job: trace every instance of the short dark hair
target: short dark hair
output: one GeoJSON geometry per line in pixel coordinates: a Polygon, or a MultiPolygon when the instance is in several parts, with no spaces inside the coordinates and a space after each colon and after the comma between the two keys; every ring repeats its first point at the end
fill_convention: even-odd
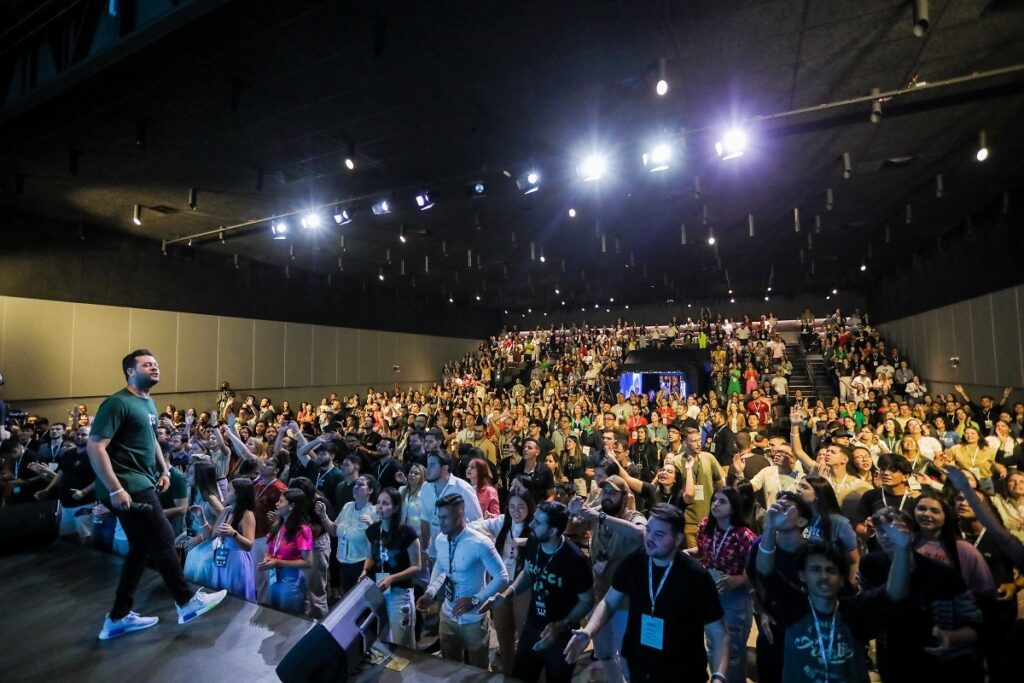
{"type": "Polygon", "coordinates": [[[153,356],[153,353],[149,350],[142,347],[131,352],[122,359],[122,370],[127,380],[127,371],[130,369],[136,369],[137,365],[136,358],[144,356],[153,356]]]}
{"type": "Polygon", "coordinates": [[[673,505],[666,503],[660,503],[649,508],[648,513],[649,519],[655,518],[660,520],[669,524],[672,531],[675,534],[683,533],[684,527],[684,517],[682,511],[673,505]]]}
{"type": "Polygon", "coordinates": [[[807,541],[797,552],[796,560],[799,570],[803,571],[806,567],[807,560],[812,555],[821,555],[837,566],[842,576],[846,577],[848,573],[849,562],[845,554],[836,544],[819,539],[814,538],[807,541]]]}
{"type": "Polygon", "coordinates": [[[433,458],[437,459],[442,467],[448,467],[450,471],[452,464],[452,460],[446,451],[433,451],[428,454],[427,459],[433,458]]]}
{"type": "Polygon", "coordinates": [[[436,508],[463,506],[464,508],[465,502],[460,493],[449,493],[436,501],[436,508]]]}
{"type": "Polygon", "coordinates": [[[597,464],[597,467],[603,470],[607,476],[617,475],[620,473],[621,469],[617,461],[611,458],[605,458],[597,464]]]}
{"type": "Polygon", "coordinates": [[[798,516],[809,522],[813,519],[813,512],[810,505],[794,491],[783,491],[778,494],[776,500],[783,500],[791,502],[797,510],[798,516]]]}
{"type": "Polygon", "coordinates": [[[358,454],[350,453],[343,458],[343,462],[347,461],[355,465],[357,471],[361,470],[362,460],[358,454]]]}
{"type": "Polygon", "coordinates": [[[893,470],[898,471],[908,476],[912,473],[913,467],[907,458],[901,454],[893,453],[884,453],[879,456],[877,464],[878,470],[893,470]]]}
{"type": "Polygon", "coordinates": [[[548,526],[556,529],[559,534],[563,534],[567,526],[569,517],[566,506],[562,503],[555,501],[546,501],[539,504],[536,509],[536,512],[544,512],[546,516],[548,526]]]}

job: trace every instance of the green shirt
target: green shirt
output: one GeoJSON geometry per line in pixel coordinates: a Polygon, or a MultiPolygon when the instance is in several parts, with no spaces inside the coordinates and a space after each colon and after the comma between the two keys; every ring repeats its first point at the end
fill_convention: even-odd
{"type": "MultiPolygon", "coordinates": [[[[687,505],[684,514],[684,520],[686,524],[696,525],[710,513],[711,500],[716,490],[715,483],[725,478],[725,473],[715,457],[709,453],[701,451],[693,467],[695,490],[695,498],[693,502],[687,505]]],[[[685,474],[685,455],[681,454],[673,457],[673,462],[680,471],[685,474]]]]}
{"type": "MultiPolygon", "coordinates": [[[[110,439],[107,450],[113,470],[118,480],[127,492],[132,493],[155,487],[158,477],[156,457],[157,443],[155,433],[157,422],[157,409],[152,399],[138,397],[125,388],[104,400],[95,416],[90,436],[99,439],[110,439]]],[[[95,485],[96,498],[101,501],[109,498],[109,492],[98,476],[95,485]]]]}
{"type": "MultiPolygon", "coordinates": [[[[158,493],[158,498],[163,509],[165,510],[176,506],[175,499],[187,499],[188,495],[187,488],[187,483],[184,475],[176,468],[172,467],[170,470],[170,485],[166,492],[158,493]]],[[[181,534],[184,530],[184,514],[169,520],[175,535],[181,534]]]]}

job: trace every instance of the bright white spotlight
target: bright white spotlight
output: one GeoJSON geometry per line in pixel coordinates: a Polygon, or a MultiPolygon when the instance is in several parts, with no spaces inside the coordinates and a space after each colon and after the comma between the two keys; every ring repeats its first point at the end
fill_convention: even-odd
{"type": "Polygon", "coordinates": [[[714,236],[709,236],[707,240],[708,244],[710,245],[714,245],[716,241],[714,236]]]}
{"type": "Polygon", "coordinates": [[[428,192],[423,192],[416,195],[415,199],[416,203],[420,210],[427,210],[433,207],[434,203],[428,192]]]}
{"type": "Polygon", "coordinates": [[[576,217],[576,211],[574,208],[570,208],[568,212],[568,217],[572,218],[576,217]]]}
{"type": "Polygon", "coordinates": [[[837,289],[833,289],[832,292],[833,295],[839,294],[838,293],[837,289]]]}
{"type": "Polygon", "coordinates": [[[336,211],[333,217],[337,225],[344,225],[350,223],[352,219],[347,209],[336,210],[336,211]]]}
{"type": "Polygon", "coordinates": [[[481,301],[481,298],[479,294],[478,293],[475,297],[475,298],[477,301],[481,301]]]}
{"type": "Polygon", "coordinates": [[[376,203],[371,206],[372,213],[375,215],[385,215],[391,213],[391,207],[389,202],[386,198],[376,203]]]}
{"type": "Polygon", "coordinates": [[[378,279],[383,282],[385,278],[383,270],[383,266],[379,268],[378,279]]]}
{"type": "Polygon", "coordinates": [[[303,228],[318,228],[321,224],[321,220],[320,215],[314,212],[310,212],[303,217],[300,222],[303,228]]]}
{"type": "Polygon", "coordinates": [[[520,176],[516,180],[517,187],[525,194],[530,194],[539,190],[541,178],[539,172],[535,170],[532,170],[520,176]]]}
{"type": "Polygon", "coordinates": [[[664,96],[668,91],[668,85],[667,80],[663,79],[659,79],[656,85],[656,93],[660,96],[664,96]]]}
{"type": "Polygon", "coordinates": [[[736,128],[727,131],[721,139],[717,141],[715,146],[717,154],[721,159],[726,160],[738,157],[744,153],[747,143],[747,135],[743,130],[736,128]]]}
{"type": "Polygon", "coordinates": [[[271,228],[274,241],[275,240],[283,240],[287,239],[288,225],[286,221],[283,220],[272,223],[271,228]]]}
{"type": "Polygon", "coordinates": [[[860,266],[860,270],[863,272],[867,270],[867,266],[866,264],[862,262],[862,263],[860,266]]]}
{"type": "Polygon", "coordinates": [[[137,226],[141,226],[142,222],[141,218],[142,208],[140,204],[135,204],[133,214],[133,223],[137,226]]]}
{"type": "Polygon", "coordinates": [[[672,153],[671,145],[665,143],[659,143],[648,152],[643,153],[642,158],[643,163],[650,173],[663,171],[668,169],[672,153]]]}
{"type": "Polygon", "coordinates": [[[987,136],[985,131],[981,131],[979,134],[979,142],[978,149],[976,153],[976,160],[983,163],[989,156],[989,151],[987,145],[987,136]]]}
{"type": "Polygon", "coordinates": [[[735,298],[731,298],[730,301],[730,303],[735,303],[735,298]]]}
{"type": "Polygon", "coordinates": [[[541,263],[545,263],[546,261],[546,259],[544,255],[542,253],[539,257],[539,259],[541,263]]]}
{"type": "Polygon", "coordinates": [[[607,161],[602,155],[594,154],[587,157],[577,168],[578,173],[585,182],[596,180],[601,178],[607,169],[607,161]]]}
{"type": "Polygon", "coordinates": [[[350,170],[354,170],[355,166],[354,159],[351,157],[346,157],[344,161],[346,168],[350,170]]]}

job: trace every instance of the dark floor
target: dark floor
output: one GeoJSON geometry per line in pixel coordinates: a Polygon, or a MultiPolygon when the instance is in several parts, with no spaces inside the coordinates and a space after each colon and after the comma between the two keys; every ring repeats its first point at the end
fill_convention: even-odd
{"type": "Polygon", "coordinates": [[[175,608],[157,573],[147,570],[136,594],[135,611],[161,618],[157,627],[104,642],[96,638],[111,605],[122,562],[121,558],[59,541],[45,549],[0,558],[0,632],[3,636],[3,653],[0,659],[0,679],[7,681],[108,681],[277,681],[273,668],[310,626],[309,621],[229,597],[216,610],[184,626],[178,626],[175,608]]]}

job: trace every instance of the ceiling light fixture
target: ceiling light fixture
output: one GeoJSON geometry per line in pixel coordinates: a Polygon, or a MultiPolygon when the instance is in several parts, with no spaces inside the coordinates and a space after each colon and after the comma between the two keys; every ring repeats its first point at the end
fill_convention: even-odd
{"type": "Polygon", "coordinates": [[[283,240],[287,239],[288,223],[284,220],[272,222],[271,229],[274,240],[283,240]]]}
{"type": "Polygon", "coordinates": [[[351,171],[355,169],[355,146],[353,142],[349,142],[348,147],[347,154],[344,160],[344,164],[347,169],[351,171]]]}
{"type": "Polygon", "coordinates": [[[715,148],[718,155],[722,160],[732,159],[743,155],[747,145],[747,136],[746,132],[738,128],[734,128],[726,131],[720,140],[716,141],[715,148]]]}
{"type": "Polygon", "coordinates": [[[642,162],[649,172],[653,173],[666,170],[670,167],[669,164],[672,154],[672,147],[667,143],[664,142],[656,144],[649,152],[642,153],[642,162]]]}
{"type": "Polygon", "coordinates": [[[420,210],[428,210],[434,206],[434,202],[428,192],[424,191],[415,196],[415,201],[420,210]]]}
{"type": "Polygon", "coordinates": [[[383,269],[382,265],[379,269],[378,278],[380,281],[384,281],[385,278],[383,270],[383,269]]]}
{"type": "Polygon", "coordinates": [[[351,218],[348,209],[340,209],[340,207],[336,207],[334,212],[333,217],[337,225],[344,225],[350,223],[352,219],[351,218]]]}
{"type": "Polygon", "coordinates": [[[319,227],[321,224],[321,217],[315,212],[311,212],[303,216],[300,222],[303,228],[310,229],[319,227]]]}
{"type": "Polygon", "coordinates": [[[139,204],[135,204],[133,214],[133,222],[137,227],[142,225],[141,213],[142,215],[142,206],[139,204]]]}
{"type": "Polygon", "coordinates": [[[405,231],[404,224],[400,225],[399,234],[399,241],[404,244],[407,242],[405,231]]]}
{"type": "Polygon", "coordinates": [[[978,148],[976,154],[977,161],[983,162],[989,157],[989,150],[987,146],[987,137],[986,133],[983,129],[979,134],[978,148]]]}
{"type": "Polygon", "coordinates": [[[374,215],[385,215],[391,213],[391,207],[389,202],[387,199],[383,199],[376,203],[371,206],[371,210],[374,215]]]}
{"type": "Polygon", "coordinates": [[[664,57],[660,57],[658,64],[658,80],[655,88],[657,95],[664,96],[668,91],[668,84],[666,76],[666,61],[664,57]]]}
{"type": "Polygon", "coordinates": [[[930,25],[928,0],[914,0],[913,5],[913,19],[912,32],[917,37],[923,37],[928,30],[930,25]]]}
{"type": "Polygon", "coordinates": [[[848,179],[852,177],[853,171],[850,153],[845,151],[842,155],[843,178],[848,179]]]}
{"type": "Polygon", "coordinates": [[[568,216],[571,218],[575,218],[577,214],[576,210],[574,208],[570,208],[568,211],[568,216]]]}
{"type": "Polygon", "coordinates": [[[525,194],[530,194],[539,190],[541,178],[539,172],[532,170],[517,178],[516,183],[518,188],[525,194]]]}
{"type": "Polygon", "coordinates": [[[596,154],[592,154],[584,159],[584,161],[577,167],[577,171],[584,181],[587,182],[600,179],[607,169],[607,160],[602,155],[596,154]]]}

